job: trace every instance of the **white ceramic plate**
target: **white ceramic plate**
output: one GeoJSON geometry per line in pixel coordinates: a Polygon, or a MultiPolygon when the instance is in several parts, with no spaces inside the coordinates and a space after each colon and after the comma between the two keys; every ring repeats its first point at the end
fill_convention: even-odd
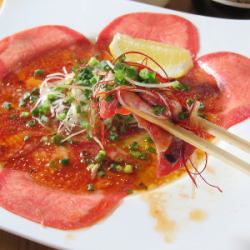
{"type": "MultiPolygon", "coordinates": [[[[176,250],[189,249],[196,250],[200,249],[207,250],[215,249],[226,250],[250,250],[250,221],[249,217],[250,205],[249,195],[250,191],[250,182],[249,177],[210,157],[207,178],[218,185],[224,190],[222,194],[200,182],[199,189],[193,194],[190,179],[186,177],[170,185],[157,190],[143,197],[139,195],[126,198],[118,209],[109,217],[91,228],[72,231],[63,231],[47,228],[0,209],[0,228],[32,240],[61,249],[73,249],[98,250],[102,249],[117,250],[137,249],[150,250],[158,250],[167,249],[176,250]],[[150,200],[159,201],[159,212],[164,215],[158,220],[150,215],[150,200]],[[190,219],[190,215],[196,209],[200,209],[204,218],[197,221],[190,219]],[[164,221],[163,230],[159,231],[164,221]]],[[[0,14],[0,39],[21,30],[40,25],[49,24],[59,24],[66,25],[81,32],[90,38],[94,39],[101,29],[117,16],[125,13],[139,11],[147,11],[169,13],[174,13],[187,18],[199,28],[201,49],[200,54],[216,51],[228,50],[250,56],[250,37],[249,33],[250,21],[230,20],[210,18],[186,14],[128,1],[114,0],[101,1],[97,0],[44,0],[40,1],[28,0],[6,0],[0,14]]],[[[230,130],[250,140],[249,130],[250,122],[249,120],[234,127],[230,130]]],[[[227,144],[222,146],[230,149],[243,158],[247,156],[231,148],[227,144]]]]}
{"type": "Polygon", "coordinates": [[[212,0],[212,1],[220,3],[226,5],[239,8],[243,8],[248,9],[250,8],[250,4],[249,0],[245,1],[229,0],[212,0]]]}

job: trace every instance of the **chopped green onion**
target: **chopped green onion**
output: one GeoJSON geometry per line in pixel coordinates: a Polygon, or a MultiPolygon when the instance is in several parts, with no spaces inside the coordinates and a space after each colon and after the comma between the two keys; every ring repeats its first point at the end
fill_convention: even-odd
{"type": "Polygon", "coordinates": [[[106,157],[107,155],[105,151],[104,150],[100,150],[96,156],[95,157],[95,161],[99,163],[99,162],[103,161],[106,157]]]}
{"type": "Polygon", "coordinates": [[[125,133],[126,131],[126,126],[127,125],[123,124],[119,127],[119,131],[122,133],[125,133]]]}
{"type": "Polygon", "coordinates": [[[47,116],[43,115],[41,115],[40,120],[42,123],[48,123],[49,120],[47,116]]]}
{"type": "Polygon", "coordinates": [[[104,177],[106,175],[104,170],[99,170],[97,173],[98,176],[100,177],[104,177]]]}
{"type": "Polygon", "coordinates": [[[116,167],[119,165],[117,163],[113,162],[112,164],[111,162],[109,169],[112,170],[116,170],[116,167]]]}
{"type": "Polygon", "coordinates": [[[153,143],[153,141],[150,135],[147,135],[146,139],[144,140],[149,143],[153,143]]]}
{"type": "Polygon", "coordinates": [[[30,136],[29,135],[25,135],[23,139],[24,141],[28,141],[30,138],[30,136]]]}
{"type": "Polygon", "coordinates": [[[107,129],[110,129],[112,125],[113,119],[114,118],[108,118],[104,120],[104,124],[107,129]]]}
{"type": "Polygon", "coordinates": [[[80,122],[80,126],[84,129],[88,130],[92,127],[91,126],[89,122],[85,120],[81,120],[80,122]]]}
{"type": "Polygon", "coordinates": [[[159,116],[163,114],[166,110],[166,107],[160,105],[156,105],[153,107],[153,111],[155,115],[159,116]]]}
{"type": "Polygon", "coordinates": [[[44,70],[42,69],[36,69],[34,72],[34,76],[40,76],[44,74],[44,70]]]}
{"type": "Polygon", "coordinates": [[[84,94],[85,97],[88,101],[92,96],[92,91],[88,89],[85,89],[83,94],[84,94]]]}
{"type": "Polygon", "coordinates": [[[91,86],[90,79],[94,76],[93,73],[93,68],[91,66],[87,66],[81,69],[80,70],[76,76],[76,83],[83,86],[91,86]]]}
{"type": "Polygon", "coordinates": [[[149,72],[148,75],[148,81],[150,82],[154,82],[152,83],[156,82],[156,72],[149,72]]]}
{"type": "Polygon", "coordinates": [[[124,167],[123,171],[125,172],[123,173],[129,174],[133,173],[133,166],[129,164],[126,164],[124,167]]]}
{"type": "Polygon", "coordinates": [[[19,107],[25,107],[26,105],[26,104],[25,100],[21,98],[20,100],[19,98],[19,107]]]}
{"type": "Polygon", "coordinates": [[[135,151],[130,151],[130,155],[134,157],[135,158],[142,160],[146,160],[147,158],[147,156],[145,152],[135,151]]]}
{"type": "Polygon", "coordinates": [[[183,83],[181,83],[177,81],[176,81],[172,84],[172,88],[175,90],[186,91],[190,89],[188,85],[183,83]]]}
{"type": "Polygon", "coordinates": [[[74,98],[70,95],[68,96],[67,97],[65,103],[69,105],[71,105],[74,100],[74,98]]]}
{"type": "Polygon", "coordinates": [[[87,185],[87,191],[93,192],[95,189],[95,188],[94,184],[90,183],[88,184],[87,185]]]}
{"type": "Polygon", "coordinates": [[[2,106],[3,108],[8,110],[12,109],[12,105],[8,102],[7,101],[3,102],[2,106]]]}
{"type": "Polygon", "coordinates": [[[137,142],[133,142],[133,143],[129,145],[129,150],[131,151],[135,151],[139,149],[139,146],[137,142]]]}
{"type": "Polygon", "coordinates": [[[49,113],[50,109],[50,103],[48,101],[44,101],[46,102],[42,102],[44,103],[38,107],[38,110],[40,114],[45,114],[45,115],[49,113]]]}
{"type": "Polygon", "coordinates": [[[38,116],[39,114],[39,108],[34,108],[36,109],[33,109],[31,113],[33,117],[34,116],[38,116]]]}
{"type": "Polygon", "coordinates": [[[148,147],[147,151],[150,153],[156,153],[156,148],[151,146],[149,147],[148,147]]]}
{"type": "Polygon", "coordinates": [[[65,91],[65,88],[63,87],[58,86],[51,89],[54,91],[63,92],[65,91]]]}
{"type": "Polygon", "coordinates": [[[88,171],[95,172],[99,169],[100,165],[99,163],[92,163],[88,165],[87,168],[88,171]]]}
{"type": "Polygon", "coordinates": [[[95,58],[97,57],[91,57],[88,63],[89,66],[94,67],[98,65],[99,65],[100,62],[95,58]]]}
{"type": "Polygon", "coordinates": [[[29,103],[31,103],[31,104],[37,101],[38,100],[38,96],[30,95],[29,99],[29,103]]]}
{"type": "Polygon", "coordinates": [[[68,158],[63,158],[65,159],[61,159],[59,162],[60,164],[65,166],[68,165],[69,165],[70,161],[70,159],[68,158]]]}
{"type": "Polygon", "coordinates": [[[109,94],[105,96],[105,101],[110,102],[114,99],[114,96],[111,94],[109,94]]]}
{"type": "Polygon", "coordinates": [[[27,122],[26,125],[27,128],[30,128],[35,126],[36,122],[35,120],[31,120],[27,122]]]}
{"type": "Polygon", "coordinates": [[[28,100],[30,97],[31,96],[29,92],[25,92],[22,98],[24,101],[28,100]]]}
{"type": "Polygon", "coordinates": [[[89,133],[87,133],[85,137],[86,137],[87,140],[91,140],[92,139],[92,135],[89,133]]]}
{"type": "Polygon", "coordinates": [[[26,118],[30,116],[30,113],[28,112],[21,112],[20,117],[22,118],[26,118]]]}
{"type": "MultiPolygon", "coordinates": [[[[72,68],[72,70],[74,73],[78,73],[77,72],[79,69],[79,64],[77,63],[75,63],[72,68]]],[[[85,62],[84,60],[84,62],[83,65],[85,62]]]]}
{"type": "Polygon", "coordinates": [[[124,116],[125,115],[121,116],[124,118],[126,123],[130,123],[130,122],[134,121],[134,119],[133,115],[128,115],[124,116]]]}
{"type": "Polygon", "coordinates": [[[179,111],[178,117],[180,120],[184,120],[188,118],[189,116],[188,112],[186,111],[181,111],[180,113],[179,111]]]}
{"type": "Polygon", "coordinates": [[[57,114],[56,117],[57,120],[62,121],[65,119],[67,114],[64,112],[57,114]]]}
{"type": "Polygon", "coordinates": [[[122,70],[119,70],[115,71],[115,81],[118,83],[122,83],[125,79],[124,72],[122,70]]]}
{"type": "Polygon", "coordinates": [[[36,87],[32,89],[31,94],[32,95],[38,95],[40,91],[41,90],[37,87],[36,87]]]}
{"type": "Polygon", "coordinates": [[[121,165],[117,164],[115,168],[115,169],[117,172],[121,172],[123,169],[123,167],[121,165]]]}
{"type": "Polygon", "coordinates": [[[188,98],[187,101],[186,101],[188,106],[191,107],[194,102],[194,101],[192,98],[188,98]]]}
{"type": "Polygon", "coordinates": [[[51,93],[47,95],[47,100],[51,102],[52,102],[58,99],[57,95],[52,93],[51,93]]]}
{"type": "Polygon", "coordinates": [[[95,76],[93,77],[89,80],[92,85],[96,84],[97,82],[97,78],[95,76]]]}
{"type": "Polygon", "coordinates": [[[40,139],[40,143],[41,142],[45,144],[49,144],[49,140],[48,136],[44,136],[40,139]]]}
{"type": "Polygon", "coordinates": [[[199,111],[203,111],[205,108],[205,107],[204,103],[200,103],[199,110],[199,111]]]}
{"type": "Polygon", "coordinates": [[[147,80],[149,78],[148,74],[149,76],[149,70],[146,68],[143,69],[139,71],[139,75],[143,80],[147,80]]]}
{"type": "Polygon", "coordinates": [[[126,56],[124,54],[123,56],[119,58],[120,63],[121,62],[125,62],[126,58],[126,56]]]}
{"type": "Polygon", "coordinates": [[[132,66],[128,66],[127,68],[126,66],[126,70],[125,73],[126,71],[126,76],[129,78],[135,79],[136,75],[137,77],[137,72],[136,68],[132,66]]]}
{"type": "Polygon", "coordinates": [[[100,64],[103,70],[107,72],[108,70],[109,72],[110,68],[107,62],[107,61],[104,60],[100,62],[100,64]]]}
{"type": "Polygon", "coordinates": [[[58,134],[56,134],[51,137],[51,142],[59,146],[60,144],[61,146],[62,137],[58,134]]]}
{"type": "Polygon", "coordinates": [[[112,141],[116,141],[118,139],[118,135],[115,131],[111,131],[109,137],[110,140],[112,141]]]}

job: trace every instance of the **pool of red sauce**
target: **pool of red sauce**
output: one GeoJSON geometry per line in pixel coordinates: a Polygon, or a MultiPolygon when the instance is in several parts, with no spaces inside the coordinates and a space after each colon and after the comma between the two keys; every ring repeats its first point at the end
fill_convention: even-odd
{"type": "MultiPolygon", "coordinates": [[[[31,128],[24,126],[29,119],[19,118],[20,112],[29,110],[26,108],[18,108],[19,99],[26,91],[30,91],[41,83],[43,77],[34,77],[34,70],[38,68],[45,70],[45,75],[56,72],[61,71],[64,65],[70,71],[73,65],[76,63],[89,58],[90,52],[85,52],[81,45],[72,49],[68,49],[52,52],[44,56],[33,61],[19,70],[8,75],[4,80],[0,82],[0,103],[7,101],[13,105],[13,109],[7,111],[0,106],[0,121],[1,125],[0,130],[0,163],[3,162],[3,167],[28,172],[36,182],[50,187],[78,193],[87,192],[86,188],[88,183],[95,183],[95,190],[104,190],[112,192],[134,190],[142,190],[155,187],[163,183],[172,181],[182,175],[184,171],[178,171],[171,174],[166,178],[156,178],[156,155],[151,153],[146,161],[139,160],[132,162],[137,166],[139,166],[139,170],[132,174],[127,174],[106,170],[106,176],[92,179],[89,172],[86,168],[88,163],[81,161],[80,153],[84,151],[90,158],[95,156],[100,149],[96,143],[84,140],[74,144],[66,144],[59,147],[53,144],[47,145],[40,143],[41,136],[52,134],[51,130],[43,128],[37,124],[31,128]],[[66,155],[71,160],[67,166],[63,166],[57,162],[66,155]],[[29,135],[30,139],[25,143],[23,139],[25,135],[29,135]],[[57,163],[52,167],[48,165],[50,161],[57,163]],[[9,119],[13,114],[17,115],[15,120],[9,119]]],[[[126,136],[114,145],[125,150],[128,148],[125,146],[126,136]]],[[[135,131],[133,137],[143,132],[141,131],[135,131]]],[[[110,164],[108,160],[106,164],[110,164]]],[[[145,146],[142,141],[143,147],[145,146]]]]}

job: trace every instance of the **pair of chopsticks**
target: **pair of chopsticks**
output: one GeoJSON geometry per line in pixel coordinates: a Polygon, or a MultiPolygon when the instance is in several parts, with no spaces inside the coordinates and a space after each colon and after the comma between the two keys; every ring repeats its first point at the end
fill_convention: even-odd
{"type": "MultiPolygon", "coordinates": [[[[167,120],[163,120],[150,115],[144,112],[139,111],[133,108],[126,106],[129,111],[142,118],[160,127],[165,130],[171,134],[188,143],[210,154],[226,163],[235,167],[239,169],[248,174],[250,174],[250,164],[244,161],[224,150],[212,143],[203,139],[191,132],[167,120]]],[[[198,117],[198,121],[201,127],[213,135],[235,146],[248,153],[250,153],[250,142],[247,141],[237,136],[232,134],[226,130],[202,118],[198,117]]]]}

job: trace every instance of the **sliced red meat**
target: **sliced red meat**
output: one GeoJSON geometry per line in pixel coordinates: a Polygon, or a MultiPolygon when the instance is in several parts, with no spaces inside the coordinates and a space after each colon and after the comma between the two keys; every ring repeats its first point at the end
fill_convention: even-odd
{"type": "Polygon", "coordinates": [[[194,151],[194,147],[177,138],[173,138],[171,145],[170,145],[166,151],[159,154],[158,159],[157,175],[160,177],[165,176],[178,169],[181,167],[184,167],[184,163],[182,158],[181,157],[181,151],[183,150],[184,155],[186,160],[187,159],[191,156],[194,151]]]}
{"type": "Polygon", "coordinates": [[[42,26],[21,32],[20,32],[8,37],[7,37],[0,41],[0,79],[3,79],[8,73],[17,69],[23,65],[26,64],[33,59],[38,57],[50,51],[55,49],[59,49],[68,48],[77,44],[81,44],[87,47],[85,49],[91,49],[92,45],[87,38],[86,38],[81,34],[69,28],[62,26],[42,26]]]}
{"type": "Polygon", "coordinates": [[[110,213],[119,203],[124,196],[122,193],[111,193],[113,194],[99,192],[88,194],[74,194],[52,189],[35,183],[27,173],[19,171],[5,169],[1,171],[0,180],[0,206],[12,212],[31,220],[42,224],[46,226],[50,226],[61,229],[75,229],[92,225],[110,213]]]}
{"type": "MultiPolygon", "coordinates": [[[[155,144],[157,151],[157,159],[158,157],[157,166],[157,176],[162,177],[160,176],[165,176],[178,169],[183,166],[183,161],[181,157],[181,151],[184,150],[185,158],[188,159],[194,151],[194,148],[181,140],[172,136],[172,135],[153,124],[139,117],[135,116],[138,122],[139,127],[143,128],[149,133],[153,140],[155,144]]],[[[138,109],[144,112],[152,114],[152,107],[137,95],[133,93],[126,92],[121,94],[122,99],[126,104],[130,106],[138,109]]]]}
{"type": "Polygon", "coordinates": [[[125,103],[125,104],[129,106],[137,109],[143,112],[147,113],[152,114],[152,106],[144,101],[136,94],[132,92],[120,92],[121,100],[119,100],[125,103]]]}
{"type": "Polygon", "coordinates": [[[172,141],[172,136],[167,132],[155,125],[137,116],[136,115],[136,119],[138,122],[139,127],[144,129],[147,130],[155,143],[157,150],[158,153],[161,153],[166,151],[170,145],[172,141]]]}
{"type": "Polygon", "coordinates": [[[116,160],[130,162],[129,157],[130,157],[129,153],[122,148],[120,147],[116,147],[118,146],[110,143],[108,143],[104,146],[105,148],[105,150],[109,158],[113,160],[114,161],[118,161],[116,160]]]}
{"type": "Polygon", "coordinates": [[[149,133],[153,140],[155,144],[157,151],[157,174],[158,176],[162,176],[166,175],[172,171],[174,170],[171,163],[167,161],[165,157],[165,153],[168,149],[173,139],[173,136],[168,133],[157,126],[141,118],[136,116],[136,120],[138,121],[138,125],[139,127],[144,129],[149,133]]]}
{"type": "Polygon", "coordinates": [[[227,128],[242,121],[250,116],[250,59],[244,56],[235,53],[227,52],[220,52],[216,53],[212,53],[199,58],[198,63],[202,69],[203,69],[214,77],[220,90],[219,97],[215,103],[214,101],[214,106],[219,106],[222,111],[218,115],[218,119],[216,123],[223,127],[227,128]]]}
{"type": "MultiPolygon", "coordinates": [[[[143,128],[149,133],[153,140],[156,146],[158,159],[157,164],[157,176],[164,176],[181,167],[182,163],[180,156],[180,152],[185,143],[177,139],[173,138],[173,136],[167,132],[163,130],[157,126],[139,117],[135,116],[138,122],[139,127],[143,128]]],[[[140,97],[133,93],[123,93],[121,96],[124,102],[130,106],[138,109],[144,112],[152,113],[152,109],[150,105],[143,101],[140,97]]],[[[194,151],[190,152],[188,151],[189,155],[186,155],[187,157],[194,151]]],[[[185,148],[189,146],[185,144],[185,148]]],[[[184,152],[187,153],[187,151],[184,152]]]]}
{"type": "Polygon", "coordinates": [[[136,118],[140,127],[143,128],[149,133],[153,140],[156,146],[157,150],[157,177],[165,176],[178,169],[183,166],[183,162],[181,158],[181,151],[185,146],[185,157],[187,158],[194,152],[194,148],[190,145],[189,145],[177,138],[174,138],[172,135],[153,124],[150,123],[141,118],[137,117],[136,118]]]}
{"type": "Polygon", "coordinates": [[[99,101],[100,111],[100,117],[103,119],[111,118],[113,115],[117,114],[126,115],[130,114],[130,112],[124,108],[119,106],[119,103],[116,97],[113,97],[115,98],[111,101],[107,101],[103,98],[99,101]]]}
{"type": "Polygon", "coordinates": [[[99,35],[97,41],[97,46],[102,50],[108,50],[108,47],[113,37],[117,33],[126,34],[131,36],[135,38],[139,38],[144,39],[157,41],[169,44],[188,49],[194,57],[196,55],[199,48],[198,34],[197,30],[193,24],[189,21],[181,17],[175,15],[169,14],[149,13],[145,13],[137,13],[127,14],[119,17],[112,21],[109,25],[105,27],[99,35]]]}

